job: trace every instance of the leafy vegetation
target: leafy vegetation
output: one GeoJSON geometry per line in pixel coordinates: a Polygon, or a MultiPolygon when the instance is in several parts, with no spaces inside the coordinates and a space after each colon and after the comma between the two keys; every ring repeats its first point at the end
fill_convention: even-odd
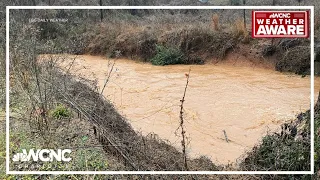
{"type": "Polygon", "coordinates": [[[54,118],[59,120],[65,118],[63,119],[71,118],[72,114],[70,110],[63,105],[62,104],[58,104],[60,105],[56,106],[56,108],[51,111],[51,116],[54,118]]]}
{"type": "Polygon", "coordinates": [[[179,50],[175,48],[168,48],[164,46],[159,45],[156,47],[157,53],[151,60],[151,63],[154,65],[162,65],[179,64],[184,64],[184,54],[179,50]]]}
{"type": "MultiPolygon", "coordinates": [[[[288,124],[283,124],[281,133],[276,133],[270,134],[264,137],[261,144],[253,148],[253,150],[249,152],[239,166],[243,170],[249,170],[253,171],[258,170],[264,170],[269,171],[273,170],[278,171],[289,170],[310,171],[310,111],[298,115],[296,121],[288,124]]],[[[315,172],[319,172],[320,162],[320,114],[320,92],[315,108],[315,137],[314,144],[315,152],[314,156],[315,162],[315,172]]],[[[311,179],[310,175],[289,175],[290,179],[311,179]]],[[[288,176],[278,175],[277,179],[286,179],[288,176]]],[[[313,178],[317,179],[320,174],[314,173],[313,178]]],[[[268,178],[268,176],[264,176],[262,177],[268,178]]]]}
{"type": "Polygon", "coordinates": [[[260,146],[253,149],[253,152],[249,153],[247,157],[242,164],[245,166],[246,170],[262,170],[282,171],[286,170],[291,171],[310,171],[310,142],[305,141],[295,140],[293,136],[287,135],[289,136],[280,136],[277,134],[272,134],[264,137],[260,146]]]}

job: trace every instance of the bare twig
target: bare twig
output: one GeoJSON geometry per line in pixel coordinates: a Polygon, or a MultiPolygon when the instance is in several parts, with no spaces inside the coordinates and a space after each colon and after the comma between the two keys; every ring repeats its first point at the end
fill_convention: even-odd
{"type": "Polygon", "coordinates": [[[188,74],[185,74],[187,78],[187,80],[183,96],[181,100],[179,101],[181,102],[180,109],[180,125],[181,129],[182,141],[181,141],[183,157],[184,161],[185,169],[188,170],[187,160],[186,149],[186,138],[185,134],[186,132],[184,128],[183,110],[183,106],[185,99],[186,91],[188,86],[190,74],[191,68],[189,68],[189,70],[188,74]]]}
{"type": "MultiPolygon", "coordinates": [[[[49,104],[56,102],[62,103],[82,115],[84,120],[88,120],[94,128],[95,136],[101,144],[105,151],[117,157],[120,161],[124,163],[125,167],[131,170],[144,170],[148,171],[165,170],[191,170],[195,169],[208,170],[212,170],[211,164],[201,160],[188,160],[189,166],[185,164],[184,159],[186,160],[185,148],[183,153],[176,150],[168,141],[164,141],[156,135],[148,136],[144,136],[134,131],[127,119],[121,116],[107,99],[100,92],[97,87],[97,83],[70,73],[66,73],[63,68],[53,67],[52,71],[46,69],[47,64],[35,64],[40,66],[39,69],[43,69],[39,75],[42,95],[44,91],[43,86],[45,83],[47,87],[47,95],[49,104]],[[204,163],[198,164],[197,161],[204,163]],[[62,84],[61,80],[66,82],[62,84]],[[180,158],[184,156],[185,158],[180,158]]],[[[32,97],[38,94],[36,89],[30,95],[37,108],[37,102],[40,102],[39,97],[32,97]]],[[[188,140],[184,134],[184,143],[187,147],[188,140]]],[[[36,85],[31,87],[37,88],[36,85]]],[[[186,93],[185,91],[184,98],[186,93]]]]}
{"type": "MultiPolygon", "coordinates": [[[[108,75],[104,83],[104,85],[102,89],[100,94],[103,94],[105,88],[107,84],[108,83],[112,72],[115,64],[115,61],[113,61],[110,71],[109,70],[108,75]]],[[[108,67],[110,64],[109,62],[109,64],[108,67]]]]}

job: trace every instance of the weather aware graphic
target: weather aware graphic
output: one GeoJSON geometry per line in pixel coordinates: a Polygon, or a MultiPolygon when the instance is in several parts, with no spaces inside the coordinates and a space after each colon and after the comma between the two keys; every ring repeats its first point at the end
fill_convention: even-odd
{"type": "Polygon", "coordinates": [[[309,35],[309,11],[254,11],[252,12],[253,20],[253,25],[252,32],[253,30],[252,37],[266,37],[273,38],[271,37],[296,38],[307,38],[309,35]]]}

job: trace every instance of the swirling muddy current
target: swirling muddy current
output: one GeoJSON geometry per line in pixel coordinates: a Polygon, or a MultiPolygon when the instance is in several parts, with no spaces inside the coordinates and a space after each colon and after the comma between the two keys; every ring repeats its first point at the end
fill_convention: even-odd
{"type": "MultiPolygon", "coordinates": [[[[104,90],[104,96],[112,102],[120,113],[128,119],[135,130],[140,131],[145,135],[155,132],[160,138],[168,140],[177,149],[181,150],[181,129],[178,128],[180,123],[179,114],[181,101],[187,80],[186,73],[191,69],[189,76],[189,84],[187,88],[184,105],[185,130],[187,137],[187,152],[190,157],[207,156],[215,163],[223,164],[234,163],[242,158],[244,154],[261,141],[262,137],[268,133],[279,131],[281,124],[295,119],[296,115],[310,109],[310,76],[303,77],[297,75],[280,73],[271,69],[235,66],[231,64],[180,65],[158,66],[126,59],[116,59],[112,72],[104,90]]],[[[74,73],[79,74],[90,79],[97,79],[101,91],[112,66],[113,61],[103,57],[84,55],[77,57],[73,64],[74,73]]],[[[61,66],[66,66],[74,56],[68,55],[69,58],[65,59],[61,66]]],[[[320,78],[315,78],[316,92],[320,89],[320,78]]]]}

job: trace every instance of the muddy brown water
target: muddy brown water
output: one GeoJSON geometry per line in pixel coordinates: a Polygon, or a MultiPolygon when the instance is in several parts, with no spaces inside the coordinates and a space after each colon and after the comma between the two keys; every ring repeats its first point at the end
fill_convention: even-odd
{"type": "MultiPolygon", "coordinates": [[[[191,67],[190,77],[184,105],[186,132],[188,139],[187,153],[191,157],[197,157],[203,155],[208,156],[213,162],[223,164],[234,163],[247,151],[260,142],[262,137],[269,132],[279,131],[281,124],[294,119],[297,114],[310,109],[310,77],[302,78],[296,75],[280,73],[270,69],[247,67],[239,67],[228,64],[184,65],[154,66],[150,64],[135,62],[131,60],[117,59],[111,77],[104,91],[104,95],[113,103],[120,113],[128,119],[135,130],[141,131],[145,135],[153,132],[163,139],[167,139],[175,148],[180,149],[180,129],[177,130],[179,123],[179,107],[186,83],[186,74],[191,67]],[[226,132],[229,142],[226,142],[223,130],[226,132]]],[[[108,73],[108,60],[103,57],[84,55],[78,57],[74,64],[74,72],[90,79],[97,79],[101,89],[108,73]]],[[[316,92],[320,90],[320,78],[315,78],[316,92]]],[[[65,65],[71,61],[67,59],[61,65],[65,65]]]]}

